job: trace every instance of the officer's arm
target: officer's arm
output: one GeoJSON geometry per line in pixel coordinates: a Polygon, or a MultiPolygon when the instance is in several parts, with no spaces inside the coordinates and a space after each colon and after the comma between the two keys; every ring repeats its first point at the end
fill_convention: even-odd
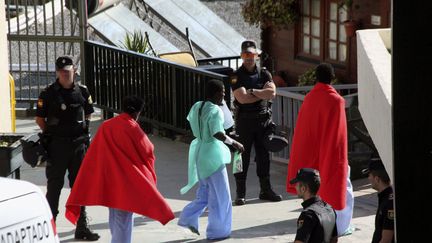
{"type": "Polygon", "coordinates": [[[35,121],[42,131],[43,132],[45,132],[46,126],[46,119],[48,111],[48,96],[46,88],[45,90],[43,90],[39,96],[37,104],[36,114],[35,121]]]}
{"type": "Polygon", "coordinates": [[[269,81],[264,85],[263,89],[253,89],[253,90],[252,94],[258,98],[267,100],[274,99],[276,95],[276,87],[274,83],[274,82],[269,81]]]}
{"type": "Polygon", "coordinates": [[[394,215],[393,204],[393,200],[389,200],[384,203],[382,212],[384,216],[384,218],[382,224],[382,236],[380,242],[381,243],[390,243],[393,241],[394,233],[394,215]]]}
{"type": "Polygon", "coordinates": [[[46,122],[45,118],[36,116],[35,120],[37,124],[40,128],[42,131],[43,133],[45,130],[46,126],[46,122]]]}
{"type": "Polygon", "coordinates": [[[319,223],[318,219],[312,212],[308,211],[305,211],[300,214],[298,221],[297,219],[297,230],[294,243],[298,243],[309,242],[309,240],[311,236],[312,231],[316,225],[318,223],[319,223]]]}
{"type": "Polygon", "coordinates": [[[394,231],[392,230],[382,230],[382,235],[381,239],[379,243],[391,243],[393,241],[394,231]]]}
{"type": "Polygon", "coordinates": [[[260,100],[262,100],[261,99],[249,93],[248,94],[246,90],[244,87],[240,87],[240,88],[235,89],[233,93],[237,101],[241,104],[247,104],[254,103],[260,100]]]}

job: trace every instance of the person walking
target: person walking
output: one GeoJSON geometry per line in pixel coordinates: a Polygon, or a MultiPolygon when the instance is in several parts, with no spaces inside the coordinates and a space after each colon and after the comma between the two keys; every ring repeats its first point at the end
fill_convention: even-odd
{"type": "Polygon", "coordinates": [[[349,234],[353,211],[353,196],[351,184],[349,177],[348,156],[348,145],[347,124],[345,112],[345,101],[330,84],[335,77],[333,68],[330,64],[322,63],[315,68],[316,79],[316,83],[312,90],[307,94],[299,111],[293,138],[288,166],[287,187],[287,192],[292,193],[296,193],[295,187],[288,182],[296,176],[297,171],[301,168],[312,168],[318,170],[322,179],[322,183],[318,194],[322,199],[333,207],[338,215],[337,220],[339,235],[349,234]]]}
{"type": "Polygon", "coordinates": [[[83,205],[101,205],[109,208],[109,224],[112,237],[111,243],[132,243],[133,213],[143,215],[159,221],[164,225],[174,218],[171,208],[156,187],[156,180],[154,146],[141,128],[137,121],[144,106],[143,100],[136,96],[126,96],[122,102],[122,113],[115,117],[103,122],[96,134],[84,159],[82,166],[66,204],[66,219],[75,224],[80,214],[79,207],[83,205]]]}
{"type": "Polygon", "coordinates": [[[230,149],[225,145],[231,145],[237,150],[241,152],[244,150],[243,145],[225,134],[223,125],[225,120],[220,106],[225,95],[224,86],[222,82],[217,80],[210,80],[206,85],[206,100],[196,102],[192,107],[187,117],[191,127],[192,132],[195,138],[190,145],[189,152],[188,175],[188,184],[181,189],[181,195],[185,193],[198,183],[198,188],[196,194],[196,199],[185,206],[181,213],[178,221],[178,225],[189,229],[194,233],[199,234],[199,230],[198,219],[204,212],[207,207],[208,210],[208,223],[206,233],[207,239],[212,240],[223,239],[229,237],[231,233],[232,213],[232,207],[229,183],[225,164],[230,163],[231,159],[230,149]]]}

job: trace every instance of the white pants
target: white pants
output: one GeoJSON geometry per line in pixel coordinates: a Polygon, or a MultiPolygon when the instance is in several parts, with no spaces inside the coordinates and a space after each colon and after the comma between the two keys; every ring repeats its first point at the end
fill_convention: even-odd
{"type": "Polygon", "coordinates": [[[111,243],[131,243],[133,223],[133,213],[113,208],[109,208],[109,224],[112,237],[111,243]]]}
{"type": "Polygon", "coordinates": [[[220,239],[229,237],[231,233],[232,213],[232,206],[227,172],[225,167],[221,170],[216,172],[208,178],[199,181],[199,187],[196,193],[196,199],[189,203],[183,210],[179,218],[178,225],[185,227],[191,226],[198,230],[199,229],[198,220],[207,207],[208,209],[208,222],[206,234],[208,239],[220,239]]]}
{"type": "Polygon", "coordinates": [[[337,226],[338,236],[344,235],[350,228],[352,217],[353,216],[354,200],[353,190],[350,178],[350,168],[348,165],[347,182],[346,204],[346,205],[344,209],[340,210],[335,210],[337,215],[336,222],[337,226]]]}

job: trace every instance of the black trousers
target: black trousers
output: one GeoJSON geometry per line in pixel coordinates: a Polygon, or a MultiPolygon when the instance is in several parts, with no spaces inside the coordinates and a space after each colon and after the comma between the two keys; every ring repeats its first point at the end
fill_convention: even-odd
{"type": "Polygon", "coordinates": [[[70,138],[66,138],[52,137],[48,145],[48,151],[49,157],[46,168],[47,186],[47,192],[46,197],[51,209],[54,218],[55,220],[58,213],[59,213],[58,208],[60,194],[64,184],[64,178],[67,170],[68,174],[69,185],[72,189],[74,183],[86,151],[86,145],[82,140],[70,138]]]}
{"type": "Polygon", "coordinates": [[[234,174],[236,180],[246,180],[250,160],[252,145],[254,145],[255,150],[256,154],[255,159],[256,165],[256,173],[259,178],[264,178],[269,177],[270,161],[269,154],[268,150],[264,147],[263,142],[266,123],[270,119],[268,115],[264,117],[256,118],[240,118],[242,117],[236,119],[236,133],[239,137],[238,136],[238,141],[243,144],[245,150],[242,154],[243,168],[243,172],[234,174]]]}

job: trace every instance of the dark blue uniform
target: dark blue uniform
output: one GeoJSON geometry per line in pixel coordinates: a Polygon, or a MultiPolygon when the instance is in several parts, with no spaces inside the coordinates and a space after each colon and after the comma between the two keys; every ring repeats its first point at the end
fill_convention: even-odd
{"type": "Polygon", "coordinates": [[[331,234],[330,240],[333,237],[337,237],[337,228],[335,219],[336,215],[333,209],[328,204],[323,201],[318,197],[313,197],[301,203],[304,209],[300,215],[297,221],[297,231],[296,235],[295,240],[301,241],[307,243],[321,243],[326,242],[324,239],[325,231],[323,225],[323,220],[319,218],[317,214],[312,208],[311,206],[315,206],[321,209],[326,209],[324,210],[318,210],[322,212],[321,218],[328,218],[329,215],[335,220],[330,223],[331,225],[327,226],[334,229],[327,233],[331,234]]]}
{"type": "MultiPolygon", "coordinates": [[[[243,166],[243,172],[235,174],[236,178],[245,180],[247,176],[247,173],[250,161],[250,155],[252,144],[254,144],[256,153],[257,173],[258,177],[269,177],[269,153],[265,148],[262,142],[264,139],[265,126],[270,118],[268,103],[268,101],[263,100],[250,104],[240,104],[236,99],[234,103],[236,107],[235,123],[235,127],[239,142],[243,144],[245,150],[242,154],[243,166]]],[[[234,91],[239,88],[244,87],[246,90],[251,89],[262,89],[266,82],[272,81],[271,74],[267,71],[262,72],[256,68],[253,72],[249,72],[242,66],[236,71],[237,81],[232,86],[232,90],[234,91]]]]}
{"type": "Polygon", "coordinates": [[[46,127],[43,138],[49,156],[46,168],[47,186],[47,199],[55,219],[58,213],[59,196],[64,183],[64,177],[67,169],[70,188],[73,185],[85,153],[88,141],[88,122],[85,121],[85,116],[94,112],[92,101],[90,94],[85,86],[75,84],[73,88],[69,89],[64,89],[57,81],[49,86],[40,94],[37,107],[36,116],[46,118],[46,127]]]}
{"type": "MultiPolygon", "coordinates": [[[[257,166],[256,172],[260,180],[261,190],[260,199],[275,201],[280,201],[281,197],[273,192],[271,188],[269,179],[270,157],[269,152],[265,147],[263,143],[266,131],[266,127],[269,123],[271,119],[270,109],[268,100],[262,100],[249,104],[242,104],[235,100],[235,129],[238,136],[238,141],[243,144],[245,150],[242,154],[243,168],[243,172],[234,174],[236,179],[237,191],[237,198],[244,198],[246,189],[245,185],[250,159],[251,148],[254,144],[256,156],[255,158],[257,166]]],[[[233,91],[244,86],[245,90],[252,89],[262,89],[267,82],[273,82],[271,75],[267,70],[263,69],[255,68],[253,72],[249,72],[243,65],[235,73],[236,77],[236,81],[232,86],[233,91]]]]}
{"type": "MultiPolygon", "coordinates": [[[[393,190],[391,186],[390,186],[378,194],[379,202],[375,220],[375,231],[374,231],[372,243],[376,243],[380,242],[382,235],[382,230],[394,230],[394,221],[393,198],[393,190]]],[[[393,236],[393,242],[395,242],[393,236]]]]}

